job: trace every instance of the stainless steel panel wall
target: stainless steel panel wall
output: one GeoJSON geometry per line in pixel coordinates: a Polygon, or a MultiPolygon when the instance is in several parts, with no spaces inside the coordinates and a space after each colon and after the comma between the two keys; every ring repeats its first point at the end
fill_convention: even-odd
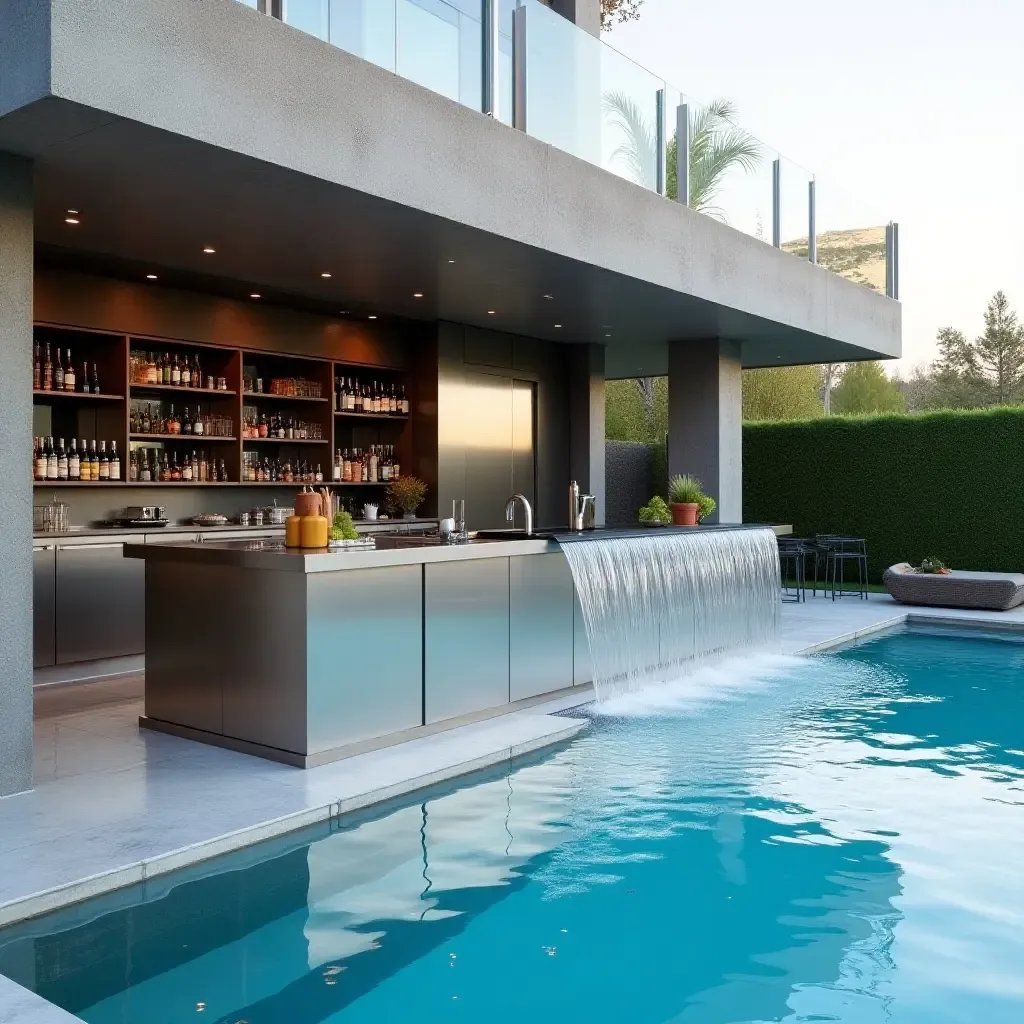
{"type": "Polygon", "coordinates": [[[593,682],[593,669],[589,643],[579,599],[574,586],[573,591],[574,658],[574,685],[583,685],[593,682]]]}
{"type": "Polygon", "coordinates": [[[423,591],[423,566],[411,565],[308,575],[307,586],[307,753],[314,753],[422,725],[423,591]]]}
{"type": "Polygon", "coordinates": [[[462,432],[466,466],[465,475],[467,522],[471,529],[501,528],[505,525],[504,506],[513,489],[513,404],[511,379],[486,373],[466,372],[458,401],[462,415],[462,432]]]}
{"type": "MultiPolygon", "coordinates": [[[[536,478],[537,474],[535,441],[536,435],[536,383],[522,380],[512,380],[512,445],[513,467],[512,491],[526,496],[534,509],[536,522],[536,478]]],[[[525,524],[521,520],[522,512],[517,508],[515,525],[521,529],[525,524]]]]}
{"type": "Polygon", "coordinates": [[[117,542],[70,546],[58,545],[56,555],[56,662],[61,664],[137,654],[144,652],[144,569],[142,561],[123,558],[123,543],[117,542]]]}
{"type": "Polygon", "coordinates": [[[453,717],[503,705],[509,701],[509,561],[506,557],[425,565],[425,643],[424,660],[425,722],[429,724],[453,717]]]}
{"type": "Polygon", "coordinates": [[[33,624],[34,668],[51,666],[55,665],[56,629],[56,580],[55,545],[49,545],[33,550],[33,624]]]}
{"type": "Polygon", "coordinates": [[[511,557],[510,562],[510,609],[509,632],[510,654],[510,697],[513,701],[550,692],[573,685],[574,638],[573,606],[575,593],[570,570],[563,554],[559,552],[545,555],[511,557]]]}

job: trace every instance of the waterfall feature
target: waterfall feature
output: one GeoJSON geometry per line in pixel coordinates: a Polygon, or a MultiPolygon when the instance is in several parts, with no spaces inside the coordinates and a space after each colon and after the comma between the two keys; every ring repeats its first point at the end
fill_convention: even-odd
{"type": "Polygon", "coordinates": [[[711,658],[736,650],[763,648],[778,640],[780,613],[780,570],[776,538],[772,530],[754,528],[670,533],[636,537],[568,541],[561,546],[570,566],[581,605],[593,662],[595,690],[599,700],[687,674],[711,658]]]}

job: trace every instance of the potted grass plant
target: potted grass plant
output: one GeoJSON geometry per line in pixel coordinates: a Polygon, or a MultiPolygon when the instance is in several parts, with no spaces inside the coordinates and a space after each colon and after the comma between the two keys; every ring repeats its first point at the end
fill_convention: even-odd
{"type": "Polygon", "coordinates": [[[386,494],[385,504],[390,512],[401,512],[406,519],[415,518],[416,511],[426,498],[427,486],[425,482],[415,476],[404,476],[389,484],[386,494]]]}
{"type": "Polygon", "coordinates": [[[700,480],[689,474],[677,474],[669,480],[669,499],[672,515],[673,524],[679,526],[696,526],[701,516],[702,502],[707,509],[707,501],[713,502],[711,508],[704,514],[710,514],[714,507],[713,500],[704,494],[700,480]]]}

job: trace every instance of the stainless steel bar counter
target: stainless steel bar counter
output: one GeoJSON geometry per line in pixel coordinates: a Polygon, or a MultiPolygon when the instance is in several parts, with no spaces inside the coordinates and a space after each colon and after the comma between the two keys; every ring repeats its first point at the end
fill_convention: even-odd
{"type": "Polygon", "coordinates": [[[545,695],[590,682],[589,651],[568,564],[554,539],[475,540],[463,545],[441,545],[436,538],[380,537],[375,549],[299,553],[268,540],[125,546],[125,557],[145,559],[146,688],[144,725],[307,768],[428,731],[496,715],[545,695]]]}

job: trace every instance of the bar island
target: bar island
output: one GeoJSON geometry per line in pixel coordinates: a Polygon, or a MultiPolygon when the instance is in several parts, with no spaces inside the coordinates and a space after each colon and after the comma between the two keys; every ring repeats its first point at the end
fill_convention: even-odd
{"type": "Polygon", "coordinates": [[[474,540],[458,545],[441,544],[438,537],[380,537],[372,550],[301,552],[269,540],[125,546],[125,557],[145,559],[146,678],[144,726],[306,768],[434,730],[488,717],[591,681],[588,645],[569,567],[555,539],[474,540]]]}

